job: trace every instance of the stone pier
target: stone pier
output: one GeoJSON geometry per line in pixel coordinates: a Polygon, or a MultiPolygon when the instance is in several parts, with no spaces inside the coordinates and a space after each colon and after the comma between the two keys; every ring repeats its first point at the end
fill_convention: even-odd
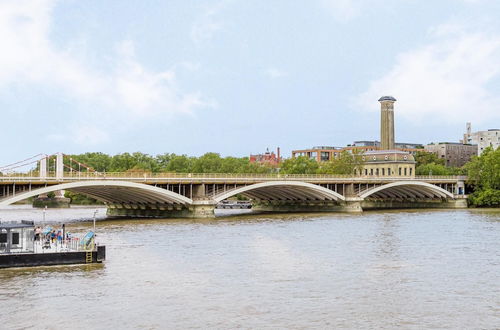
{"type": "Polygon", "coordinates": [[[215,204],[207,203],[199,203],[201,204],[188,205],[190,206],[174,205],[157,206],[118,204],[108,204],[107,215],[111,217],[121,217],[154,218],[214,218],[215,216],[214,209],[215,211],[215,204]]]}

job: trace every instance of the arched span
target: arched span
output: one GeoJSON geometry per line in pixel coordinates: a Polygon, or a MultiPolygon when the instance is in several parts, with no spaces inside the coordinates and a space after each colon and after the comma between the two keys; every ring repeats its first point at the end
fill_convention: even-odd
{"type": "Polygon", "coordinates": [[[87,195],[101,201],[111,203],[147,203],[192,204],[192,199],[186,197],[168,190],[140,183],[120,181],[104,181],[94,181],[76,182],[60,184],[37,189],[26,192],[20,193],[15,196],[0,201],[0,207],[9,205],[28,198],[61,190],[66,190],[87,195]]]}
{"type": "Polygon", "coordinates": [[[293,181],[271,181],[269,182],[259,183],[237,188],[215,196],[214,200],[216,203],[238,194],[244,194],[257,199],[266,200],[325,200],[344,201],[345,197],[336,192],[318,185],[303,182],[293,181]]]}
{"type": "Polygon", "coordinates": [[[399,182],[394,182],[366,190],[358,195],[364,199],[371,196],[384,198],[391,197],[400,197],[429,198],[437,197],[442,198],[450,198],[454,199],[454,195],[448,191],[442,188],[432,184],[424,182],[406,181],[399,182]]]}

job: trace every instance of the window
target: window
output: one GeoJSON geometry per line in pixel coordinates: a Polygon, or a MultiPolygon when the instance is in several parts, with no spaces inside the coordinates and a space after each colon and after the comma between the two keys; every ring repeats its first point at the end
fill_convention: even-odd
{"type": "Polygon", "coordinates": [[[12,235],[12,245],[18,245],[20,241],[20,234],[17,232],[13,232],[12,235]]]}
{"type": "Polygon", "coordinates": [[[382,168],[382,176],[386,175],[385,174],[385,170],[386,169],[382,168]]]}
{"type": "Polygon", "coordinates": [[[404,174],[406,177],[407,173],[407,168],[404,168],[404,174]]]}
{"type": "Polygon", "coordinates": [[[401,176],[402,172],[402,169],[400,168],[398,168],[399,172],[399,176],[401,176]]]}
{"type": "Polygon", "coordinates": [[[412,168],[410,168],[409,171],[410,177],[412,174],[412,168]]]}
{"type": "Polygon", "coordinates": [[[376,176],[380,175],[379,174],[379,170],[377,167],[376,172],[376,176]]]}
{"type": "Polygon", "coordinates": [[[370,169],[370,175],[373,175],[373,169],[370,169]]]}
{"type": "Polygon", "coordinates": [[[391,173],[391,169],[389,168],[387,168],[387,175],[389,175],[390,177],[391,173]]]}
{"type": "Polygon", "coordinates": [[[7,243],[7,233],[0,233],[0,243],[7,243]]]}
{"type": "Polygon", "coordinates": [[[368,171],[369,170],[365,169],[365,175],[368,175],[368,171]]]}

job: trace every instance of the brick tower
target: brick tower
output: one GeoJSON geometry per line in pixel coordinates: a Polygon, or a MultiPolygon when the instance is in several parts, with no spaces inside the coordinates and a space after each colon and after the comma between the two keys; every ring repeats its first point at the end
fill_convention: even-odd
{"type": "Polygon", "coordinates": [[[394,102],[397,100],[391,96],[383,96],[378,100],[381,104],[381,150],[390,150],[394,149],[395,140],[394,139],[394,102]]]}

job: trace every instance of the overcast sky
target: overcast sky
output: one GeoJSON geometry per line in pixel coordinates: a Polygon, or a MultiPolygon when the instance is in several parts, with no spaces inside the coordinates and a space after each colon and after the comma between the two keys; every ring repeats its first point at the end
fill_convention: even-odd
{"type": "Polygon", "coordinates": [[[110,154],[139,151],[152,154],[171,152],[192,155],[213,151],[224,155],[245,156],[281,146],[286,157],[291,150],[319,145],[343,146],[356,140],[379,139],[379,96],[392,94],[397,100],[395,107],[397,141],[423,143],[438,141],[459,141],[469,120],[475,130],[500,127],[500,1],[490,0],[359,0],[259,1],[229,0],[199,1],[5,0],[0,0],[0,151],[0,166],[38,153],[103,151],[110,154]]]}

